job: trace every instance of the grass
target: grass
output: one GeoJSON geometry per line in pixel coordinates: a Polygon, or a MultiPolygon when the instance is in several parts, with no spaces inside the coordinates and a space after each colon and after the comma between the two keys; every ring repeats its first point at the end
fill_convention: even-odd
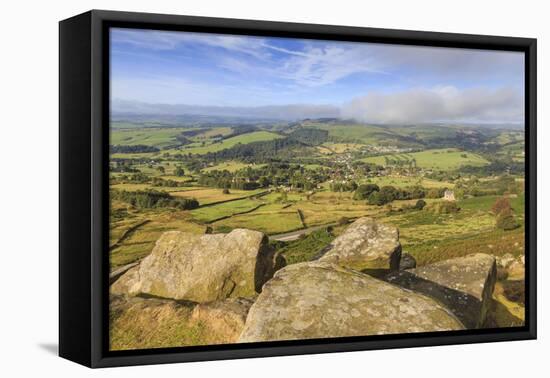
{"type": "MultiPolygon", "coordinates": [[[[262,130],[240,135],[217,141],[213,141],[207,138],[201,139],[196,139],[200,136],[191,137],[198,142],[178,148],[167,149],[152,153],[118,153],[110,155],[113,158],[149,158],[154,159],[162,157],[165,154],[173,155],[180,154],[188,154],[201,155],[211,152],[215,152],[230,148],[239,144],[245,144],[262,141],[268,141],[284,137],[280,135],[272,132],[262,130]]],[[[124,144],[124,143],[152,145],[158,147],[164,147],[176,144],[174,136],[185,129],[180,129],[176,132],[177,129],[139,129],[137,130],[120,130],[112,131],[111,144],[124,144]],[[127,135],[120,135],[125,132],[127,135]]]]}
{"type": "Polygon", "coordinates": [[[382,209],[380,207],[367,205],[365,201],[356,201],[352,199],[353,194],[348,192],[343,193],[325,192],[319,192],[312,195],[309,201],[304,200],[292,205],[291,209],[299,209],[303,212],[305,223],[309,226],[314,226],[337,222],[340,218],[345,217],[349,218],[376,214],[382,209]]]}
{"type": "Polygon", "coordinates": [[[209,139],[213,137],[222,136],[228,136],[232,134],[233,133],[233,129],[229,127],[219,127],[215,128],[206,129],[201,133],[195,136],[187,138],[193,140],[209,139]]]}
{"type": "Polygon", "coordinates": [[[254,132],[240,135],[225,139],[219,143],[214,143],[199,147],[183,148],[180,150],[171,150],[167,152],[174,153],[195,154],[199,155],[211,152],[215,152],[230,148],[238,144],[245,144],[262,141],[267,141],[282,138],[282,136],[278,134],[266,131],[256,131],[254,132]]]}
{"type": "Polygon", "coordinates": [[[283,243],[281,242],[277,242],[281,252],[285,258],[288,265],[301,262],[309,261],[315,258],[323,248],[327,246],[334,240],[335,236],[326,230],[317,230],[295,241],[283,243]]]}
{"type": "Polygon", "coordinates": [[[419,177],[393,176],[386,176],[382,177],[376,177],[370,178],[365,182],[369,183],[376,184],[380,187],[389,185],[400,188],[416,186],[418,185],[427,188],[453,188],[454,184],[449,182],[443,181],[439,181],[431,179],[419,177]]]}
{"type": "Polygon", "coordinates": [[[228,161],[206,168],[202,169],[203,172],[208,172],[216,170],[220,171],[224,171],[225,170],[231,172],[235,172],[241,169],[249,167],[255,168],[259,168],[265,165],[263,164],[248,164],[236,161],[228,161]]]}
{"type": "Polygon", "coordinates": [[[125,305],[111,306],[110,317],[110,350],[123,350],[187,346],[204,344],[208,338],[208,331],[201,323],[189,321],[192,310],[192,306],[171,301],[164,301],[149,299],[148,303],[138,300],[125,305]]]}
{"type": "Polygon", "coordinates": [[[335,143],[325,142],[327,143],[323,143],[321,147],[323,147],[331,152],[338,153],[338,154],[348,152],[360,151],[363,146],[363,144],[353,143],[335,143]]]}
{"type": "Polygon", "coordinates": [[[524,132],[520,131],[510,131],[508,132],[502,132],[497,135],[492,141],[501,145],[508,144],[516,142],[523,142],[525,137],[524,132]]]}
{"type": "Polygon", "coordinates": [[[215,229],[222,230],[238,228],[247,228],[263,232],[267,234],[274,234],[287,232],[301,228],[302,226],[298,213],[294,210],[283,210],[281,205],[278,205],[279,209],[272,209],[276,206],[272,206],[267,209],[263,206],[256,210],[250,213],[236,216],[214,223],[215,229]]]}
{"type": "Polygon", "coordinates": [[[230,194],[223,194],[223,189],[213,188],[185,188],[188,190],[181,191],[177,191],[171,192],[171,195],[176,197],[193,198],[197,199],[200,205],[210,204],[213,203],[251,196],[257,193],[263,192],[260,190],[253,190],[249,191],[241,190],[230,190],[230,194]]]}
{"type": "MultiPolygon", "coordinates": [[[[122,183],[118,184],[110,185],[110,188],[119,190],[134,191],[141,191],[151,189],[167,192],[177,192],[185,190],[187,188],[177,187],[155,187],[150,184],[144,183],[145,184],[137,183],[136,184],[130,183],[122,183]]],[[[189,189],[193,189],[192,187],[189,189]]]]}
{"type": "Polygon", "coordinates": [[[160,148],[176,144],[177,143],[176,136],[189,129],[190,128],[142,128],[138,129],[112,129],[110,136],[110,145],[146,145],[160,148]]]}
{"type": "Polygon", "coordinates": [[[490,163],[481,156],[471,152],[467,152],[451,148],[449,149],[435,149],[412,153],[392,154],[363,158],[362,161],[368,162],[385,166],[385,157],[400,160],[410,160],[415,159],[418,167],[426,169],[441,170],[445,171],[458,169],[463,166],[483,166],[490,163]]]}
{"type": "Polygon", "coordinates": [[[199,222],[208,223],[216,220],[220,218],[251,210],[263,203],[261,201],[247,198],[247,199],[238,200],[209,207],[200,208],[190,211],[193,219],[199,222]]]}
{"type": "Polygon", "coordinates": [[[346,124],[318,124],[313,122],[305,126],[327,130],[331,139],[337,143],[346,144],[357,144],[378,145],[410,147],[420,147],[420,145],[409,138],[405,138],[399,133],[388,127],[368,125],[346,124]]]}
{"type": "Polygon", "coordinates": [[[126,230],[139,223],[148,220],[149,222],[140,227],[128,237],[118,246],[110,251],[110,261],[111,269],[125,265],[138,260],[148,255],[151,251],[161,234],[167,231],[177,230],[181,231],[201,234],[205,232],[205,227],[193,222],[188,212],[165,209],[155,209],[147,211],[131,211],[128,217],[121,220],[111,222],[110,239],[110,245],[114,244],[126,230]]]}

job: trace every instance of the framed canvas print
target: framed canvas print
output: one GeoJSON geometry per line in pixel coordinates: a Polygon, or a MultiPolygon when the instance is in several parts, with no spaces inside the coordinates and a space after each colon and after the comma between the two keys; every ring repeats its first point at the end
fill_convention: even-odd
{"type": "Polygon", "coordinates": [[[144,364],[528,339],[536,338],[536,142],[536,40],[532,39],[102,11],[92,11],[60,22],[60,356],[91,367],[144,364]]]}

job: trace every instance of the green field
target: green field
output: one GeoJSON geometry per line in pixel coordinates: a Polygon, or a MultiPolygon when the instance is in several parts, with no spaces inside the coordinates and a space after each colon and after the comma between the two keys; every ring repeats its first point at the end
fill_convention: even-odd
{"type": "Polygon", "coordinates": [[[454,170],[464,166],[483,166],[489,164],[486,159],[477,154],[456,149],[434,149],[411,153],[393,154],[370,157],[361,159],[363,161],[384,166],[386,163],[386,157],[397,160],[408,161],[415,159],[418,167],[426,169],[441,170],[454,170]]]}
{"type": "MultiPolygon", "coordinates": [[[[110,259],[111,269],[136,261],[148,255],[151,251],[155,243],[163,232],[170,230],[176,230],[195,233],[204,233],[205,227],[197,223],[193,222],[189,213],[182,211],[169,211],[161,209],[157,210],[139,211],[129,210],[123,219],[112,219],[111,223],[110,244],[112,246],[110,252],[110,259]],[[132,227],[140,224],[142,225],[129,233],[128,232],[132,227]],[[126,237],[122,240],[119,239],[126,234],[126,237]]],[[[125,213],[126,205],[118,203],[113,205],[111,209],[119,209],[125,213]]]]}
{"type": "Polygon", "coordinates": [[[203,172],[208,172],[216,170],[220,171],[224,171],[225,170],[231,172],[235,172],[241,169],[249,167],[259,167],[264,165],[262,164],[248,164],[236,161],[229,161],[218,164],[202,169],[203,172]]]}
{"type": "Polygon", "coordinates": [[[204,146],[199,147],[183,148],[180,150],[169,151],[175,153],[179,152],[187,154],[189,153],[194,154],[205,154],[211,152],[215,152],[230,148],[238,144],[246,144],[254,142],[267,141],[275,139],[282,138],[282,136],[278,134],[266,131],[256,131],[254,132],[248,133],[225,139],[218,143],[214,143],[204,146]]]}
{"type": "MultiPolygon", "coordinates": [[[[236,136],[221,140],[213,139],[206,139],[202,142],[197,142],[177,148],[172,148],[153,153],[118,153],[110,155],[113,158],[140,158],[144,157],[153,158],[161,158],[167,154],[169,155],[186,154],[201,155],[211,152],[215,152],[230,148],[239,144],[246,144],[255,142],[268,141],[284,137],[280,135],[272,132],[262,130],[236,136]]],[[[168,137],[166,133],[160,134],[156,140],[157,145],[149,144],[156,147],[160,147],[173,144],[173,140],[168,137]]],[[[147,139],[137,139],[135,144],[147,144],[147,139]]],[[[128,131],[129,134],[136,133],[136,130],[128,131]]],[[[116,139],[123,143],[127,142],[121,139],[116,139]]],[[[116,144],[113,140],[110,144],[116,144]]],[[[139,138],[147,136],[141,136],[139,138]]],[[[134,135],[137,138],[138,136],[134,135]]]]}
{"type": "Polygon", "coordinates": [[[219,202],[226,201],[238,198],[248,197],[263,191],[261,190],[246,191],[242,190],[231,190],[229,194],[223,194],[222,189],[214,188],[205,188],[195,187],[197,188],[190,187],[183,191],[175,191],[171,192],[172,196],[187,198],[194,198],[198,200],[200,205],[209,204],[219,202]]]}
{"type": "Polygon", "coordinates": [[[209,223],[220,218],[240,213],[251,210],[261,205],[263,202],[252,199],[243,199],[224,203],[213,206],[195,209],[190,211],[190,213],[194,220],[200,222],[209,223]]]}
{"type": "Polygon", "coordinates": [[[400,188],[410,187],[417,186],[421,186],[425,188],[453,188],[456,184],[446,181],[439,181],[427,178],[419,177],[397,176],[386,176],[382,177],[374,177],[367,180],[364,182],[369,183],[376,184],[381,187],[389,185],[400,188]]]}
{"type": "Polygon", "coordinates": [[[214,223],[215,228],[221,231],[236,228],[246,228],[261,231],[267,234],[275,234],[287,232],[302,228],[302,224],[296,210],[285,209],[281,209],[279,204],[279,210],[273,210],[269,211],[263,206],[252,212],[247,214],[239,215],[220,221],[214,223]]]}
{"type": "Polygon", "coordinates": [[[312,122],[303,126],[327,130],[331,139],[341,146],[336,146],[340,149],[342,144],[351,144],[357,146],[357,144],[376,145],[389,146],[389,145],[405,147],[420,147],[419,143],[403,137],[401,134],[388,127],[369,125],[345,124],[331,125],[333,124],[323,124],[312,122]]]}
{"type": "MultiPolygon", "coordinates": [[[[519,239],[519,235],[524,233],[521,228],[511,231],[496,230],[494,216],[490,210],[498,196],[485,196],[465,199],[458,202],[459,212],[455,214],[436,214],[426,210],[384,215],[381,219],[385,222],[396,225],[400,231],[400,237],[404,249],[412,253],[420,265],[476,252],[489,253],[501,255],[507,252],[513,252],[514,256],[521,252],[525,242],[519,239]],[[510,246],[498,240],[509,240],[515,240],[510,246]],[[476,249],[468,248],[460,248],[465,244],[475,245],[476,249]]],[[[511,204],[519,222],[523,225],[524,217],[524,196],[511,198],[511,204]]]]}
{"type": "Polygon", "coordinates": [[[110,145],[146,145],[160,148],[173,145],[177,143],[176,136],[189,129],[187,128],[148,128],[146,129],[135,129],[113,130],[111,131],[110,140],[110,145]]]}
{"type": "MultiPolygon", "coordinates": [[[[111,144],[155,146],[161,151],[152,153],[120,153],[111,156],[119,159],[111,165],[111,189],[142,193],[127,193],[111,204],[110,255],[111,270],[141,259],[150,253],[159,237],[165,232],[175,230],[197,234],[226,233],[238,228],[260,231],[269,236],[270,245],[291,264],[313,259],[357,218],[367,216],[398,227],[403,250],[413,255],[419,266],[477,252],[498,256],[507,253],[517,256],[524,254],[524,216],[523,171],[507,168],[495,173],[492,165],[486,169],[461,169],[466,166],[483,167],[499,159],[504,167],[523,159],[524,143],[521,132],[506,130],[474,130],[457,126],[440,127],[422,126],[393,127],[304,121],[301,126],[326,130],[328,134],[307,130],[303,144],[288,143],[291,152],[270,141],[292,135],[297,127],[258,125],[250,132],[231,137],[238,126],[155,127],[151,122],[145,129],[121,123],[112,132],[111,144]],[[501,196],[508,196],[517,228],[507,231],[497,228],[496,216],[490,210],[501,196]],[[393,190],[394,196],[382,204],[367,196],[357,198],[355,188],[366,183],[386,187],[380,193],[393,190]],[[454,190],[460,210],[446,213],[441,210],[444,199],[434,198],[432,187],[454,190]],[[208,153],[263,140],[259,157],[250,155],[251,149],[234,149],[228,158],[208,153]],[[465,151],[455,148],[443,148],[454,138],[461,142],[465,136],[481,140],[480,147],[465,151]],[[177,135],[192,129],[186,137],[190,143],[177,147],[177,135]],[[426,205],[421,209],[415,205],[428,191],[430,198],[422,198],[426,205]],[[148,190],[168,192],[170,197],[163,196],[148,190]],[[177,168],[182,168],[185,174],[176,177],[177,168]],[[199,203],[186,207],[192,197],[199,203]],[[149,202],[156,196],[165,202],[149,202]],[[357,164],[358,160],[378,165],[357,164]],[[487,154],[488,147],[496,153],[487,154]],[[436,144],[444,139],[445,145],[436,144]]],[[[179,338],[192,345],[203,342],[208,336],[202,328],[185,323],[181,329],[168,321],[160,339],[150,335],[150,343],[143,341],[144,333],[136,333],[131,321],[139,311],[127,319],[118,317],[115,344],[122,349],[134,345],[153,345],[160,340],[169,340],[172,328],[179,338]]],[[[504,294],[506,281],[498,281],[490,321],[503,326],[521,324],[524,315],[522,303],[510,301],[504,294]]]]}

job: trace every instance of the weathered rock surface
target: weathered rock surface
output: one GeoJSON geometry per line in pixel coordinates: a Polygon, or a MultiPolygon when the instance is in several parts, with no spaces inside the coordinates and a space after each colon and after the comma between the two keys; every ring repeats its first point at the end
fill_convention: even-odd
{"type": "Polygon", "coordinates": [[[394,270],[399,268],[399,263],[401,255],[401,245],[399,241],[399,232],[396,227],[389,225],[378,223],[371,218],[364,217],[358,219],[354,222],[339,236],[332,242],[330,248],[318,261],[329,262],[360,271],[374,269],[389,269],[394,270]]]}
{"type": "Polygon", "coordinates": [[[416,260],[413,256],[408,253],[402,253],[400,261],[399,268],[401,270],[411,269],[416,268],[416,260]]]}
{"type": "Polygon", "coordinates": [[[164,298],[183,299],[196,302],[207,302],[230,297],[248,297],[260,292],[263,284],[272,277],[275,270],[285,264],[281,256],[275,255],[274,250],[268,246],[268,239],[263,233],[244,229],[236,229],[227,234],[204,234],[200,235],[176,231],[166,232],[158,240],[150,255],[143,259],[139,266],[131,269],[119,278],[111,287],[111,293],[136,295],[143,294],[164,298]]]}
{"type": "Polygon", "coordinates": [[[109,283],[111,284],[115,282],[117,280],[125,273],[139,264],[140,263],[136,261],[136,262],[131,263],[118,268],[109,273],[109,283]]]}
{"type": "Polygon", "coordinates": [[[232,343],[236,342],[244,327],[247,315],[250,308],[254,302],[250,299],[246,298],[231,298],[223,300],[200,304],[195,307],[191,316],[191,321],[199,322],[208,328],[210,334],[215,337],[217,343],[232,343]]]}
{"type": "Polygon", "coordinates": [[[120,276],[111,284],[110,289],[110,295],[126,295],[130,293],[132,287],[138,283],[138,277],[137,273],[139,268],[139,265],[132,268],[128,269],[125,273],[120,276]]]}
{"type": "Polygon", "coordinates": [[[499,279],[504,279],[517,280],[524,279],[525,273],[525,259],[524,255],[521,255],[516,258],[512,254],[508,253],[501,256],[497,256],[496,259],[497,271],[499,279]]]}
{"type": "Polygon", "coordinates": [[[263,290],[249,311],[244,330],[239,338],[240,342],[353,336],[362,335],[391,334],[464,329],[462,323],[449,311],[432,299],[423,295],[414,293],[365,274],[330,263],[315,261],[291,265],[280,270],[264,286],[263,290]]]}
{"type": "Polygon", "coordinates": [[[435,299],[452,311],[459,320],[468,328],[480,328],[484,324],[494,288],[496,279],[496,269],[495,258],[490,255],[478,253],[458,258],[451,259],[405,271],[392,272],[386,277],[386,281],[418,293],[422,293],[435,299]]]}

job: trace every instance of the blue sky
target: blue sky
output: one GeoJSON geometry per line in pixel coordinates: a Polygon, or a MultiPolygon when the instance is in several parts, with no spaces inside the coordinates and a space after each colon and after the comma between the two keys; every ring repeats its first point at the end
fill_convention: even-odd
{"type": "Polygon", "coordinates": [[[520,122],[523,116],[523,55],[519,53],[327,41],[127,29],[111,29],[111,98],[115,103],[190,105],[247,108],[265,106],[324,106],[336,109],[341,116],[382,123],[445,121],[520,122]]]}

